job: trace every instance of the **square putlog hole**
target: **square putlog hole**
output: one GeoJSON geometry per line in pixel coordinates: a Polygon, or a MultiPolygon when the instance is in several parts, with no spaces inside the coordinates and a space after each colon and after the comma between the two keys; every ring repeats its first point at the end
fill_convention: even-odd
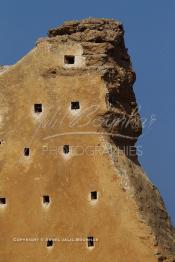
{"type": "Polygon", "coordinates": [[[50,197],[48,195],[44,195],[43,198],[43,204],[45,205],[49,205],[50,203],[50,197]]]}
{"type": "Polygon", "coordinates": [[[71,110],[76,110],[80,109],[80,105],[79,101],[73,101],[75,102],[71,102],[71,110]]]}
{"type": "Polygon", "coordinates": [[[30,149],[28,148],[24,148],[24,156],[29,156],[30,154],[30,149]]]}
{"type": "Polygon", "coordinates": [[[97,200],[97,191],[92,191],[91,194],[91,200],[97,200]]]}
{"type": "Polygon", "coordinates": [[[70,63],[70,65],[75,64],[75,56],[71,55],[65,55],[64,58],[64,63],[65,65],[69,65],[70,63]]]}
{"type": "Polygon", "coordinates": [[[65,145],[64,144],[63,149],[64,154],[68,154],[70,152],[69,145],[65,145]]]}
{"type": "Polygon", "coordinates": [[[53,240],[49,239],[47,242],[47,246],[48,248],[53,246],[53,240]]]}
{"type": "Polygon", "coordinates": [[[2,197],[0,197],[0,204],[1,206],[6,204],[6,198],[2,197]]]}
{"type": "Polygon", "coordinates": [[[94,247],[94,237],[90,236],[89,238],[88,236],[87,243],[88,247],[91,248],[89,247],[94,247]]]}
{"type": "Polygon", "coordinates": [[[41,113],[42,113],[42,104],[34,104],[34,112],[38,114],[41,113]]]}

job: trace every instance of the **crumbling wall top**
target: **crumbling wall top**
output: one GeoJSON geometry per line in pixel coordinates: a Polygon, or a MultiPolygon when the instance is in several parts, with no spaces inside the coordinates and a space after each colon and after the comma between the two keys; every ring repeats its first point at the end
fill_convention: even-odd
{"type": "Polygon", "coordinates": [[[115,20],[111,19],[89,18],[88,19],[84,19],[79,21],[70,21],[66,22],[60,26],[49,30],[48,33],[49,38],[55,37],[58,36],[68,36],[72,38],[73,36],[73,40],[77,41],[94,42],[98,43],[105,42],[112,42],[116,41],[119,37],[119,36],[123,36],[124,32],[124,31],[123,27],[121,23],[115,20]]]}

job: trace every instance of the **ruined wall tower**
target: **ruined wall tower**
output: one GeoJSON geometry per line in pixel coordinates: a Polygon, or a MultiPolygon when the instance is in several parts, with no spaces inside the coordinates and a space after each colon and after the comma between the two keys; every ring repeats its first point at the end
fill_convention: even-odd
{"type": "Polygon", "coordinates": [[[135,144],[142,131],[141,123],[133,88],[135,76],[124,41],[124,30],[122,24],[112,19],[84,19],[84,20],[66,22],[58,28],[49,30],[48,37],[42,38],[38,40],[35,48],[13,66],[0,68],[0,223],[1,227],[0,236],[0,262],[57,262],[91,262],[134,262],[175,261],[175,234],[162,200],[156,187],[148,180],[139,164],[135,148],[135,144]]]}

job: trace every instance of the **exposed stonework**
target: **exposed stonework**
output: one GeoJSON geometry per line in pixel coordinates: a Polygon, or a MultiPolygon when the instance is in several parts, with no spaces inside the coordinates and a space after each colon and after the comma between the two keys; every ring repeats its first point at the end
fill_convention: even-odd
{"type": "Polygon", "coordinates": [[[1,136],[3,141],[0,153],[1,169],[0,195],[8,195],[7,210],[0,211],[0,217],[2,228],[2,239],[0,239],[0,256],[6,262],[43,261],[76,261],[80,262],[89,261],[105,262],[110,261],[128,262],[175,261],[175,233],[158,190],[146,177],[138,161],[136,154],[126,153],[125,148],[132,148],[135,152],[135,144],[142,131],[141,123],[133,88],[136,77],[124,42],[124,32],[122,24],[111,19],[91,19],[78,21],[66,22],[60,27],[49,30],[48,37],[39,39],[36,47],[24,58],[0,76],[0,94],[2,114],[1,136]],[[20,245],[12,243],[11,238],[16,236],[24,237],[29,235],[40,237],[84,237],[93,236],[99,238],[93,250],[88,250],[83,243],[58,243],[48,252],[42,243],[32,246],[25,243],[20,245]],[[85,154],[76,156],[75,148],[82,146],[98,147],[98,151],[91,155],[85,154]],[[58,156],[53,154],[58,146],[69,145],[73,147],[72,152],[66,155],[62,153],[58,156]],[[43,104],[42,113],[37,115],[31,110],[34,103],[39,103],[43,104]],[[47,195],[51,195],[51,204],[40,207],[40,198],[44,195],[47,200],[47,195]],[[99,201],[91,203],[89,192],[98,190],[99,201]],[[70,108],[71,101],[80,101],[80,110],[73,112],[70,108]],[[23,149],[29,147],[32,155],[28,158],[22,156],[23,149]],[[14,223],[20,213],[22,220],[20,228],[14,223]],[[70,56],[70,64],[64,63],[65,56],[70,56]],[[5,239],[7,249],[3,250],[3,239],[5,239]],[[20,203],[14,203],[14,195],[20,203]],[[42,208],[47,208],[47,214],[43,212],[42,208]],[[32,220],[28,211],[32,211],[32,220]],[[76,56],[73,63],[72,56],[76,56]]]}

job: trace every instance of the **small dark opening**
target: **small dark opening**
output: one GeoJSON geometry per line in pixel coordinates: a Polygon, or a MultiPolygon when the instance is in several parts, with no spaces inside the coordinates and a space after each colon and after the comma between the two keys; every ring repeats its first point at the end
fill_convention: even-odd
{"type": "Polygon", "coordinates": [[[71,102],[71,110],[76,110],[80,109],[80,105],[79,101],[74,101],[76,102],[71,102]]]}
{"type": "Polygon", "coordinates": [[[119,104],[118,103],[122,102],[120,101],[121,99],[121,94],[120,96],[117,89],[113,89],[111,90],[110,91],[110,92],[106,94],[106,102],[109,103],[109,106],[115,107],[119,104]]]}
{"type": "Polygon", "coordinates": [[[69,152],[69,145],[65,145],[64,144],[63,149],[64,154],[68,154],[69,152]]]}
{"type": "Polygon", "coordinates": [[[30,152],[30,149],[28,148],[24,148],[24,154],[25,156],[29,156],[30,152]]]}
{"type": "Polygon", "coordinates": [[[6,198],[2,197],[0,197],[0,205],[5,205],[6,203],[6,198]]]}
{"type": "Polygon", "coordinates": [[[34,112],[37,113],[41,113],[42,111],[42,104],[34,104],[34,112]]]}
{"type": "Polygon", "coordinates": [[[112,93],[112,91],[108,94],[108,98],[109,104],[114,106],[117,105],[118,98],[117,97],[117,93],[113,91],[112,93]]]}
{"type": "Polygon", "coordinates": [[[67,64],[74,64],[75,62],[75,56],[69,55],[65,55],[64,58],[64,63],[67,64]]]}
{"type": "Polygon", "coordinates": [[[44,195],[46,196],[43,196],[43,203],[47,205],[50,203],[50,197],[48,195],[44,195]]]}
{"type": "Polygon", "coordinates": [[[50,238],[47,242],[47,247],[49,247],[53,246],[53,240],[50,240],[50,238]]]}
{"type": "Polygon", "coordinates": [[[97,198],[97,191],[93,191],[92,193],[91,191],[91,200],[96,200],[97,198]]]}
{"type": "Polygon", "coordinates": [[[90,236],[92,237],[88,237],[88,247],[93,247],[94,245],[94,237],[90,236]]]}
{"type": "Polygon", "coordinates": [[[0,145],[4,144],[4,140],[0,140],[0,145]]]}

